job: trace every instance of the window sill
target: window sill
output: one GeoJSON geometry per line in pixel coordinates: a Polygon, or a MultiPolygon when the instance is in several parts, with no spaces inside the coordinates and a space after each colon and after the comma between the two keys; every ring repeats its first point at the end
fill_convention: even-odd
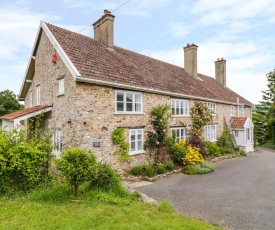
{"type": "Polygon", "coordinates": [[[57,97],[62,96],[65,94],[63,93],[59,93],[58,92],[57,97]]]}
{"type": "Polygon", "coordinates": [[[131,152],[127,153],[131,156],[136,155],[143,154],[146,152],[143,150],[141,151],[131,152]]]}
{"type": "Polygon", "coordinates": [[[141,112],[136,113],[124,112],[116,112],[113,114],[118,115],[145,115],[145,113],[141,112]]]}

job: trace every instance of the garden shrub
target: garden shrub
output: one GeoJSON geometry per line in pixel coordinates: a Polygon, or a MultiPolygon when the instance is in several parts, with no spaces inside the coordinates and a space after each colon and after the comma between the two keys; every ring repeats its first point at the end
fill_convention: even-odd
{"type": "Polygon", "coordinates": [[[165,168],[169,170],[174,170],[175,166],[173,162],[172,161],[168,161],[167,163],[166,161],[165,168]]]}
{"type": "Polygon", "coordinates": [[[163,174],[167,171],[166,170],[163,164],[158,164],[157,169],[156,170],[158,174],[163,174]]]}
{"type": "Polygon", "coordinates": [[[149,166],[149,167],[146,168],[146,175],[149,177],[153,177],[155,173],[155,172],[154,168],[149,166]]]}
{"type": "Polygon", "coordinates": [[[214,171],[214,167],[212,163],[208,162],[204,161],[206,162],[200,163],[198,163],[194,165],[188,165],[184,167],[184,173],[187,174],[193,175],[200,174],[206,174],[210,172],[214,171]]]}
{"type": "Polygon", "coordinates": [[[190,145],[188,145],[187,148],[187,152],[185,156],[182,160],[183,160],[183,164],[186,165],[195,165],[196,163],[200,163],[204,162],[203,156],[200,153],[200,149],[195,147],[193,147],[190,145]]]}
{"type": "Polygon", "coordinates": [[[35,187],[42,183],[47,181],[50,179],[48,171],[49,166],[51,158],[50,147],[51,145],[50,140],[46,134],[43,138],[41,138],[36,141],[32,139],[26,139],[24,132],[17,132],[16,129],[8,132],[4,132],[0,131],[0,193],[15,190],[21,190],[25,191],[35,187]]]}
{"type": "Polygon", "coordinates": [[[67,183],[72,187],[74,191],[74,195],[77,196],[78,191],[78,187],[86,181],[94,181],[97,177],[98,171],[98,167],[95,155],[90,151],[82,150],[78,148],[70,148],[61,153],[60,159],[56,159],[56,167],[60,170],[62,175],[67,183]]]}
{"type": "Polygon", "coordinates": [[[110,165],[105,163],[99,163],[98,166],[98,174],[96,178],[97,179],[92,180],[91,183],[91,187],[97,188],[104,191],[109,192],[109,191],[117,193],[117,194],[121,194],[125,193],[125,190],[122,185],[118,174],[116,170],[110,165]]]}
{"type": "Polygon", "coordinates": [[[220,147],[223,147],[227,149],[233,149],[234,147],[233,148],[233,143],[231,138],[229,130],[225,129],[222,134],[218,139],[216,144],[220,147]]]}
{"type": "Polygon", "coordinates": [[[182,165],[182,158],[184,158],[186,154],[187,150],[187,145],[186,140],[182,140],[178,143],[177,144],[174,140],[174,138],[168,138],[166,142],[166,148],[173,162],[177,165],[182,165]]]}
{"type": "Polygon", "coordinates": [[[219,156],[221,155],[220,151],[220,147],[214,143],[209,141],[205,141],[204,144],[206,150],[209,155],[214,156],[219,156]]]}
{"type": "Polygon", "coordinates": [[[141,175],[143,170],[143,167],[141,166],[135,166],[130,169],[130,173],[136,176],[139,175],[141,175]]]}
{"type": "Polygon", "coordinates": [[[247,156],[246,152],[243,150],[241,150],[239,154],[241,155],[239,156],[247,156]]]}

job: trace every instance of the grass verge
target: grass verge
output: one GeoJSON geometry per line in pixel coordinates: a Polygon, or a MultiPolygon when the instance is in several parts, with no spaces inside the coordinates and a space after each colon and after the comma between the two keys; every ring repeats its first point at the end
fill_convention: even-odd
{"type": "Polygon", "coordinates": [[[15,197],[0,197],[0,230],[9,230],[18,229],[22,230],[41,229],[73,229],[75,230],[82,229],[151,229],[222,229],[212,225],[192,218],[183,216],[175,213],[174,209],[166,202],[162,202],[158,205],[146,204],[142,204],[136,201],[136,195],[129,195],[120,196],[110,193],[105,193],[98,191],[93,191],[80,195],[76,200],[71,200],[71,192],[63,186],[56,186],[52,188],[33,192],[26,196],[18,195],[15,197]]]}

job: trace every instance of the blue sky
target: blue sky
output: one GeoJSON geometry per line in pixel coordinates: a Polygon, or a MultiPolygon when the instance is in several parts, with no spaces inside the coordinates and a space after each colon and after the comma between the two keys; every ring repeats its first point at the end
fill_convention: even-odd
{"type": "MultiPolygon", "coordinates": [[[[215,69],[214,61],[223,56],[227,61],[227,86],[255,104],[260,100],[262,95],[261,91],[266,89],[266,74],[275,68],[275,7],[274,0],[149,0],[132,0],[112,13],[115,15],[115,45],[171,63],[183,67],[183,48],[188,43],[194,43],[198,46],[198,72],[213,77],[215,69]]],[[[90,25],[102,16],[104,8],[112,11],[125,2],[126,0],[107,1],[103,0],[60,0],[56,1],[50,0],[0,0],[0,90],[9,89],[18,94],[24,76],[40,21],[45,21],[78,32],[90,25]]],[[[93,37],[93,30],[92,26],[80,33],[93,37]]]]}

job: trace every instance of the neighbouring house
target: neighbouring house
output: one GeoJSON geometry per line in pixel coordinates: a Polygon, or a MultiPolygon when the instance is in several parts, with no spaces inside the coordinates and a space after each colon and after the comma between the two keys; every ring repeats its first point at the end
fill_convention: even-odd
{"type": "MultiPolygon", "coordinates": [[[[114,16],[106,9],[103,16],[93,24],[94,28],[94,39],[53,25],[45,22],[41,22],[34,45],[31,56],[19,95],[20,100],[25,101],[25,109],[2,117],[3,121],[7,128],[13,125],[17,126],[25,119],[25,126],[29,124],[29,119],[43,113],[43,127],[53,132],[54,152],[58,155],[65,147],[74,146],[92,150],[99,160],[110,162],[121,168],[146,161],[146,156],[142,146],[149,130],[149,120],[151,108],[164,103],[171,105],[171,109],[173,114],[169,121],[170,133],[175,130],[179,140],[187,137],[191,122],[189,111],[196,100],[204,102],[214,114],[214,122],[205,126],[204,139],[214,141],[220,136],[225,127],[231,127],[235,131],[245,131],[245,135],[235,136],[240,146],[244,146],[249,141],[253,144],[253,125],[251,121],[251,115],[252,103],[231,90],[226,85],[226,61],[222,58],[215,61],[215,79],[197,72],[197,45],[188,43],[184,50],[184,66],[180,67],[170,64],[118,47],[114,45],[113,30],[114,16]],[[118,127],[123,127],[130,144],[130,150],[129,154],[134,156],[131,163],[123,164],[118,161],[118,157],[113,155],[115,148],[112,143],[111,134],[118,127]],[[246,121],[241,128],[234,123],[242,117],[246,117],[246,121]],[[181,126],[183,121],[188,127],[181,126]]],[[[253,151],[253,145],[244,149],[248,151],[253,151]]]]}

